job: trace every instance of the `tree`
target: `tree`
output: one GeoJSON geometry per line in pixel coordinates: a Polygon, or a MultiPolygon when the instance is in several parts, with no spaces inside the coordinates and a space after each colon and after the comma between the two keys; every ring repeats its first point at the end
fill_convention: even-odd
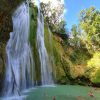
{"type": "Polygon", "coordinates": [[[96,51],[100,51],[100,11],[95,9],[94,7],[90,7],[89,9],[82,10],[80,13],[79,20],[80,18],[80,26],[83,31],[84,34],[86,34],[86,36],[84,40],[88,49],[93,52],[96,51]]]}
{"type": "Polygon", "coordinates": [[[80,37],[81,33],[80,29],[77,25],[73,25],[71,31],[72,39],[71,37],[70,42],[76,47],[80,47],[81,37],[80,39],[81,35],[80,37]]]}
{"type": "Polygon", "coordinates": [[[63,17],[64,8],[64,4],[60,3],[60,1],[59,0],[57,1],[58,3],[56,6],[52,7],[52,2],[48,1],[50,2],[46,3],[41,2],[41,10],[47,23],[49,24],[49,26],[53,32],[63,33],[67,33],[64,31],[66,31],[65,26],[66,25],[64,20],[63,17]]]}

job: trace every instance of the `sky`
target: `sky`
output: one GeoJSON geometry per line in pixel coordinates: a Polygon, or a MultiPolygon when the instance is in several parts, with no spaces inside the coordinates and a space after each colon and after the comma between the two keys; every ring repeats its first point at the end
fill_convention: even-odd
{"type": "Polygon", "coordinates": [[[69,31],[70,30],[73,24],[78,24],[78,18],[79,12],[83,9],[88,8],[92,6],[93,6],[98,9],[100,10],[100,0],[64,0],[64,2],[66,10],[65,16],[66,24],[67,22],[66,29],[67,27],[69,31]]]}

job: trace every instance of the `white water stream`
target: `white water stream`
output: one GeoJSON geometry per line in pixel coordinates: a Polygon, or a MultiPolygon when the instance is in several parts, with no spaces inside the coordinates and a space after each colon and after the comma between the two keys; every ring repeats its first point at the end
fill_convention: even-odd
{"type": "Polygon", "coordinates": [[[42,85],[48,85],[53,84],[52,73],[52,69],[49,59],[45,45],[44,40],[44,18],[39,8],[38,9],[38,19],[36,20],[38,20],[37,35],[37,42],[39,54],[41,66],[41,77],[42,85]]]}
{"type": "Polygon", "coordinates": [[[20,91],[29,87],[32,85],[33,85],[33,77],[34,65],[32,57],[32,54],[29,42],[28,40],[29,36],[29,28],[30,24],[29,13],[29,7],[28,3],[24,3],[20,5],[14,13],[12,17],[13,25],[13,32],[10,33],[10,38],[7,44],[6,49],[7,56],[6,67],[6,73],[4,87],[4,91],[3,89],[4,95],[10,95],[15,94],[20,95],[20,91]]]}

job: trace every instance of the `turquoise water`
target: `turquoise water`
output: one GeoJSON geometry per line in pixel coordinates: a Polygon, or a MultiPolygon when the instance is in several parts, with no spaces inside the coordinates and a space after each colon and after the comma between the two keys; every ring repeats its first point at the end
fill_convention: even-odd
{"type": "Polygon", "coordinates": [[[27,95],[28,95],[26,100],[100,100],[100,89],[96,89],[91,87],[78,86],[66,85],[60,85],[62,86],[50,87],[38,87],[34,90],[30,91],[27,95]],[[89,95],[90,93],[91,90],[93,94],[93,97],[92,97],[89,95]]]}

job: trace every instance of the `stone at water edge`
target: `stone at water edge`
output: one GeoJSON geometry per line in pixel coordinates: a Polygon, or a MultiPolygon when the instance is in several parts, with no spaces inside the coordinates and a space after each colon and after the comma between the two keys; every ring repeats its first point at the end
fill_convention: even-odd
{"type": "Polygon", "coordinates": [[[94,97],[94,95],[92,91],[91,90],[88,94],[88,96],[93,97],[94,97]]]}
{"type": "Polygon", "coordinates": [[[56,100],[56,97],[54,95],[53,100],[56,100]]]}

